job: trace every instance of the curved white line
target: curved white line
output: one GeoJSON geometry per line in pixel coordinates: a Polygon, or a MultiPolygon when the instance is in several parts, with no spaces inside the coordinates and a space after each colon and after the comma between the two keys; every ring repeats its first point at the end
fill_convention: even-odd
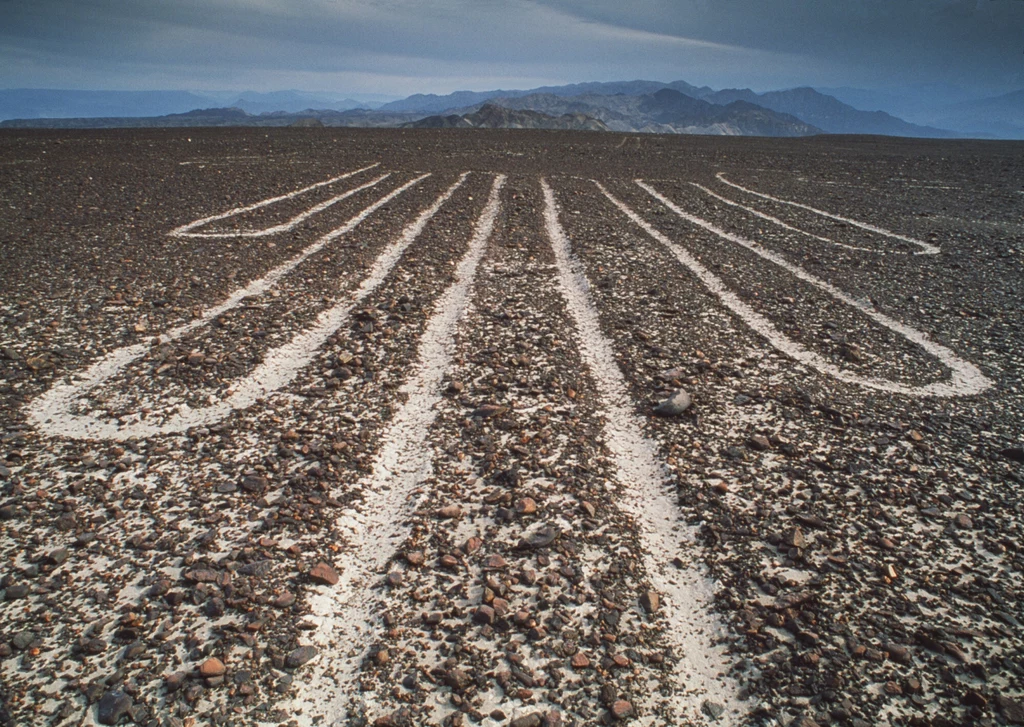
{"type": "Polygon", "coordinates": [[[454,354],[456,329],[466,310],[478,268],[500,212],[500,192],[507,178],[499,174],[494,180],[487,203],[475,225],[473,237],[455,272],[455,279],[440,298],[419,342],[416,362],[399,391],[408,397],[395,413],[384,434],[370,474],[360,483],[366,495],[358,524],[349,533],[352,548],[337,586],[320,589],[310,600],[311,610],[320,623],[313,637],[321,647],[321,655],[295,701],[309,718],[326,717],[324,724],[341,725],[348,708],[360,710],[367,706],[356,703],[360,693],[353,683],[369,642],[365,635],[377,628],[369,612],[367,587],[370,579],[386,564],[409,534],[408,514],[415,506],[410,493],[432,473],[433,450],[427,443],[430,428],[438,414],[442,380],[454,354]]]}
{"type": "Polygon", "coordinates": [[[863,313],[874,321],[898,334],[936,358],[952,372],[949,382],[937,382],[921,386],[910,386],[878,378],[862,376],[845,371],[778,331],[770,321],[743,301],[718,278],[681,247],[677,245],[610,193],[598,182],[593,182],[615,206],[653,238],[667,247],[721,302],[780,352],[824,374],[844,382],[872,389],[912,396],[931,396],[946,397],[976,395],[990,387],[991,383],[974,365],[960,358],[949,349],[932,341],[923,333],[883,314],[832,285],[810,274],[776,254],[766,250],[749,240],[722,230],[707,221],[687,213],[641,180],[635,180],[638,185],[681,218],[745,248],[863,313]]]}
{"type": "Polygon", "coordinates": [[[189,231],[209,223],[225,219],[295,197],[318,188],[338,182],[379,166],[379,162],[368,166],[282,195],[269,198],[246,206],[234,208],[223,213],[199,219],[170,231],[168,235],[174,237],[214,238],[221,237],[254,237],[263,236],[289,229],[310,216],[344,198],[340,196],[319,205],[286,223],[262,231],[227,233],[194,233],[189,231]]]}
{"type": "Polygon", "coordinates": [[[912,244],[921,248],[921,251],[913,254],[920,255],[933,255],[941,252],[940,248],[912,237],[906,236],[880,227],[828,212],[800,203],[776,197],[749,189],[726,179],[723,172],[719,172],[716,176],[718,180],[727,185],[753,195],[779,203],[807,210],[824,217],[847,223],[868,231],[912,244]]]}
{"type": "MultiPolygon", "coordinates": [[[[266,356],[265,360],[245,379],[240,381],[229,398],[201,409],[185,409],[160,425],[144,421],[121,424],[102,421],[90,415],[73,414],[74,402],[114,376],[151,349],[147,341],[115,350],[80,374],[77,381],[65,381],[57,384],[29,404],[26,411],[30,422],[44,434],[79,439],[122,440],[177,433],[195,426],[205,426],[220,420],[234,410],[244,408],[291,381],[297,373],[313,356],[317,348],[338,325],[358,299],[348,300],[321,314],[314,326],[266,356]]],[[[333,240],[349,232],[375,211],[430,175],[424,174],[399,187],[367,207],[342,226],[328,233],[297,255],[260,278],[233,292],[225,301],[204,311],[200,318],[171,330],[160,337],[165,341],[173,341],[238,305],[245,299],[263,293],[299,264],[333,240]]],[[[381,256],[357,294],[365,297],[387,272],[382,266],[394,263],[397,258],[394,247],[389,247],[381,256]]],[[[432,207],[406,229],[397,245],[408,245],[433,213],[465,178],[461,176],[459,181],[432,207]]]]}
{"type": "Polygon", "coordinates": [[[884,255],[887,251],[849,245],[799,229],[777,218],[724,197],[697,183],[691,181],[690,184],[723,203],[746,211],[751,214],[777,225],[792,232],[807,236],[819,241],[852,250],[870,252],[884,255]]]}
{"type": "Polygon", "coordinates": [[[604,415],[604,441],[612,454],[618,480],[625,496],[617,502],[634,519],[641,542],[644,566],[654,588],[665,597],[663,608],[669,627],[663,631],[680,656],[677,690],[670,706],[687,713],[685,721],[700,719],[700,704],[706,697],[729,707],[723,723],[733,723],[739,710],[735,685],[720,682],[718,677],[728,667],[721,651],[711,644],[720,627],[711,615],[713,584],[693,568],[680,570],[667,564],[670,556],[695,540],[692,528],[679,529],[682,520],[674,492],[667,487],[666,468],[659,461],[655,444],[645,436],[634,412],[625,379],[615,357],[611,343],[601,330],[598,312],[589,293],[589,285],[559,221],[556,200],[546,180],[542,179],[545,228],[554,252],[559,288],[574,325],[579,349],[597,387],[604,415]]]}

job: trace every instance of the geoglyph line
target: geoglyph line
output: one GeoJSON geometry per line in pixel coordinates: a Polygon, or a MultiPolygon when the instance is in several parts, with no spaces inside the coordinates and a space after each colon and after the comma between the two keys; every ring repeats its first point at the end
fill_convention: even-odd
{"type": "Polygon", "coordinates": [[[212,238],[237,237],[260,237],[291,229],[308,217],[344,199],[355,192],[350,192],[333,198],[312,208],[283,224],[257,231],[221,233],[202,233],[190,232],[195,228],[296,197],[312,190],[338,182],[379,166],[379,162],[368,166],[282,195],[269,198],[246,206],[234,208],[223,213],[199,219],[170,231],[169,235],[175,237],[212,238]]]}
{"type": "Polygon", "coordinates": [[[825,211],[800,203],[776,197],[747,188],[726,179],[723,172],[719,172],[715,177],[721,182],[739,190],[764,199],[810,211],[821,216],[839,221],[894,239],[909,243],[920,248],[916,255],[933,255],[941,252],[940,248],[923,241],[907,236],[873,225],[825,211]]]}
{"type": "Polygon", "coordinates": [[[559,288],[575,325],[575,337],[596,384],[605,416],[604,442],[612,454],[617,475],[625,493],[620,506],[634,519],[642,546],[641,558],[653,586],[663,599],[662,613],[668,625],[664,634],[681,658],[676,669],[674,691],[666,704],[678,717],[698,719],[703,699],[728,707],[720,722],[727,725],[737,718],[740,708],[733,685],[725,683],[719,675],[728,667],[724,655],[712,645],[712,637],[722,629],[710,612],[713,602],[712,583],[694,568],[677,569],[667,562],[683,543],[692,547],[694,539],[693,529],[682,525],[681,514],[668,484],[668,471],[659,461],[656,446],[643,433],[632,406],[625,379],[615,359],[611,344],[601,331],[598,313],[590,296],[587,279],[571,250],[570,243],[559,221],[557,204],[550,186],[542,179],[545,227],[555,255],[559,288]]]}
{"type": "Polygon", "coordinates": [[[859,311],[880,325],[896,333],[934,357],[951,371],[949,380],[920,386],[912,386],[873,377],[862,376],[841,369],[782,333],[765,317],[743,301],[693,256],[651,225],[596,181],[595,185],[618,209],[653,238],[665,246],[730,310],[780,352],[832,378],[863,387],[911,396],[931,396],[946,397],[975,395],[990,387],[991,383],[974,365],[960,358],[948,348],[931,340],[923,333],[874,309],[871,305],[855,298],[829,283],[814,276],[780,256],[743,237],[725,231],[705,220],[687,213],[642,180],[636,180],[636,184],[682,219],[706,230],[725,240],[737,244],[780,267],[798,278],[859,311]]]}
{"type": "Polygon", "coordinates": [[[349,529],[352,548],[338,584],[331,588],[321,587],[310,602],[313,615],[319,622],[314,638],[322,654],[295,702],[302,707],[302,724],[311,724],[318,718],[326,718],[328,725],[347,724],[348,710],[372,710],[372,704],[356,704],[360,698],[355,683],[362,658],[370,643],[364,637],[375,628],[366,597],[370,583],[396,552],[409,533],[403,517],[414,506],[408,502],[411,492],[432,473],[432,450],[427,444],[428,432],[437,415],[442,379],[453,357],[455,331],[469,303],[473,282],[500,210],[500,192],[507,177],[496,176],[486,205],[477,221],[469,247],[457,267],[454,281],[440,298],[420,340],[416,363],[399,391],[407,397],[390,422],[373,465],[372,474],[360,484],[365,496],[363,510],[341,525],[349,529]]]}
{"type": "Polygon", "coordinates": [[[755,216],[770,222],[792,232],[803,235],[819,241],[852,250],[884,254],[888,251],[850,245],[843,243],[808,232],[788,224],[780,219],[719,195],[706,187],[694,182],[689,183],[708,195],[730,206],[741,209],[755,216]]]}
{"type": "MultiPolygon", "coordinates": [[[[75,402],[116,375],[149,351],[150,343],[143,342],[116,349],[70,380],[59,382],[27,406],[28,420],[44,434],[79,439],[122,440],[177,433],[195,426],[207,426],[227,416],[233,410],[244,408],[290,382],[313,357],[317,348],[344,319],[350,309],[360,298],[348,300],[321,314],[314,326],[280,347],[269,352],[263,362],[247,377],[238,383],[229,397],[201,409],[180,407],[178,412],[161,423],[141,420],[124,423],[101,420],[90,414],[74,414],[75,402]]],[[[221,303],[205,310],[196,320],[172,329],[160,337],[164,341],[176,340],[238,305],[246,299],[264,293],[302,262],[334,240],[350,232],[374,212],[430,175],[423,174],[390,192],[365,208],[342,226],[322,236],[314,243],[264,276],[235,291],[221,303]]],[[[397,259],[396,246],[408,245],[430,218],[422,215],[403,234],[400,240],[382,254],[355,296],[367,296],[397,259]]],[[[425,213],[432,215],[464,179],[465,175],[425,213]]],[[[363,185],[360,189],[375,185],[379,179],[363,185]]]]}

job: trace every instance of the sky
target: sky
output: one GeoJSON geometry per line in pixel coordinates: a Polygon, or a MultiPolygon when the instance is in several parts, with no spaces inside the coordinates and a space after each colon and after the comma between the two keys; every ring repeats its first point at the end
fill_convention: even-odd
{"type": "Polygon", "coordinates": [[[610,0],[0,0],[0,88],[244,90],[267,91],[286,89],[403,96],[415,93],[447,93],[457,90],[520,89],[577,82],[643,79],[663,81],[681,80],[714,88],[749,87],[759,91],[806,85],[892,89],[921,84],[968,87],[992,94],[1024,88],[1024,0],[610,0]]]}

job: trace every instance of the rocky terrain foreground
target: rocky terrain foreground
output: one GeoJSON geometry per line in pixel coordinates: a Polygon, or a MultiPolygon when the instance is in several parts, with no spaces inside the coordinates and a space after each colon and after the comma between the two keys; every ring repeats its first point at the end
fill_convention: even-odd
{"type": "Polygon", "coordinates": [[[794,725],[996,725],[1024,723],[1024,517],[1021,493],[1024,457],[1024,148],[1020,143],[921,141],[849,137],[779,140],[521,131],[192,129],[120,131],[3,131],[0,143],[0,723],[14,725],[794,725]]]}

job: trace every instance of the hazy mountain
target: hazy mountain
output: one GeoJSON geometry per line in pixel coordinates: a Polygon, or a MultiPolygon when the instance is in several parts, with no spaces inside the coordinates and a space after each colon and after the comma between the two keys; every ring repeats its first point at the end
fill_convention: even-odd
{"type": "MultiPolygon", "coordinates": [[[[697,99],[672,89],[662,88],[651,94],[636,96],[591,94],[576,96],[561,97],[548,93],[512,98],[497,98],[489,102],[508,108],[534,111],[550,115],[578,114],[600,120],[609,130],[633,132],[733,135],[800,136],[820,133],[820,130],[794,117],[772,111],[752,104],[740,103],[724,106],[697,99]]],[[[462,109],[454,113],[468,113],[474,109],[462,109]]]]}
{"type": "Polygon", "coordinates": [[[699,96],[713,91],[708,87],[699,88],[683,81],[669,83],[637,80],[620,82],[594,82],[544,87],[526,90],[497,90],[481,92],[461,91],[442,96],[431,94],[415,94],[407,98],[380,106],[381,110],[431,113],[435,114],[479,105],[496,98],[509,99],[542,94],[560,97],[572,97],[586,95],[613,95],[638,96],[652,94],[661,89],[668,88],[694,96],[699,96]]]}
{"type": "Polygon", "coordinates": [[[987,134],[1001,138],[1014,139],[1024,139],[1024,89],[1004,95],[959,103],[936,110],[929,115],[936,123],[970,135],[987,134]]]}
{"type": "MultiPolygon", "coordinates": [[[[618,82],[593,82],[524,90],[462,91],[447,95],[417,94],[370,109],[366,97],[291,90],[267,93],[249,92],[142,92],[0,91],[0,119],[64,118],[63,124],[21,121],[5,126],[124,126],[195,125],[196,116],[175,117],[191,109],[231,107],[246,114],[228,113],[205,114],[212,125],[286,125],[302,115],[330,126],[393,126],[436,115],[428,124],[473,124],[442,118],[475,114],[487,102],[509,110],[533,111],[555,117],[578,114],[595,119],[612,131],[796,136],[819,133],[873,134],[942,138],[960,135],[993,135],[1024,139],[1020,95],[968,101],[930,111],[929,122],[955,131],[911,123],[882,110],[865,111],[809,87],[759,93],[746,89],[715,90],[681,81],[667,82],[636,80],[618,82]],[[133,117],[146,119],[140,123],[124,122],[133,117]]],[[[921,89],[919,93],[936,98],[963,98],[964,89],[921,89]]],[[[528,125],[537,121],[508,117],[499,123],[528,125]]],[[[845,88],[846,94],[871,99],[870,92],[845,88]]]]}
{"type": "Polygon", "coordinates": [[[318,121],[321,126],[370,127],[386,127],[397,126],[420,117],[420,114],[387,113],[363,109],[355,109],[343,111],[306,109],[298,112],[278,112],[253,115],[239,108],[209,108],[194,110],[183,113],[149,117],[120,117],[13,119],[0,122],[0,127],[7,128],[138,128],[248,126],[258,127],[315,126],[312,121],[318,121]]]}
{"type": "Polygon", "coordinates": [[[313,108],[343,111],[358,108],[371,108],[371,106],[338,94],[313,93],[291,90],[263,93],[248,91],[241,94],[229,105],[240,108],[251,114],[271,113],[279,111],[288,112],[295,112],[313,108]]]}
{"type": "Polygon", "coordinates": [[[555,116],[531,110],[514,110],[491,104],[485,104],[477,111],[463,115],[430,116],[404,125],[413,128],[459,128],[524,129],[553,129],[587,131],[607,131],[608,127],[600,121],[579,113],[571,113],[555,116]]]}
{"type": "Polygon", "coordinates": [[[856,134],[874,134],[898,136],[947,138],[956,135],[945,130],[912,124],[882,111],[862,111],[809,87],[804,87],[781,91],[775,91],[758,94],[749,89],[726,89],[707,95],[705,99],[714,103],[725,104],[740,100],[794,116],[829,133],[856,134]]]}
{"type": "Polygon", "coordinates": [[[184,91],[87,91],[35,89],[0,90],[0,120],[9,119],[92,117],[125,117],[154,116],[182,112],[210,105],[210,97],[184,91]]]}

